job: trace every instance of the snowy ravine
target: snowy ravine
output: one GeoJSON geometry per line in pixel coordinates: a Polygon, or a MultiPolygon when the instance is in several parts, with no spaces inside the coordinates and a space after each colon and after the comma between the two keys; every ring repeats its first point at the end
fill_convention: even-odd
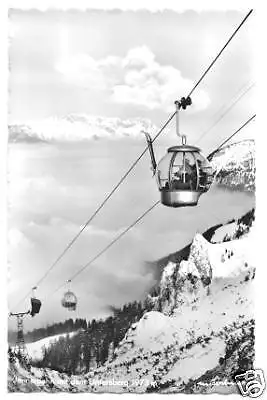
{"type": "Polygon", "coordinates": [[[144,314],[140,321],[132,325],[114,353],[113,358],[102,367],[85,375],[69,377],[65,374],[47,369],[31,368],[27,371],[17,364],[12,365],[9,372],[9,391],[49,391],[144,392],[154,391],[163,393],[178,392],[192,393],[201,392],[233,393],[238,391],[234,382],[234,375],[253,367],[254,350],[253,288],[255,271],[253,260],[253,226],[248,233],[246,228],[240,238],[235,240],[237,229],[240,237],[240,226],[230,223],[219,228],[215,231],[210,244],[202,235],[197,234],[192,242],[188,259],[176,264],[169,262],[163,272],[157,296],[147,298],[152,310],[144,314]],[[38,377],[40,383],[34,384],[38,377]],[[227,235],[227,242],[222,241],[227,235]],[[19,377],[27,380],[18,381],[19,377]]]}

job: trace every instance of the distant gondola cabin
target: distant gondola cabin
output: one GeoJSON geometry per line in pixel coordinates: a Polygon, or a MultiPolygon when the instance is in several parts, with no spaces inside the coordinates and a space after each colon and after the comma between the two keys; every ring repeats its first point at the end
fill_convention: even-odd
{"type": "Polygon", "coordinates": [[[69,291],[65,292],[62,300],[61,303],[63,307],[68,309],[70,311],[75,311],[77,306],[77,298],[75,294],[72,291],[68,290],[69,291]]]}

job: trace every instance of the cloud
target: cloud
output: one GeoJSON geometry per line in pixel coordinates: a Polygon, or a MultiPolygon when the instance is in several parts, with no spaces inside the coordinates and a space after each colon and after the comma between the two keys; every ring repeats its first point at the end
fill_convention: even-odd
{"type": "Polygon", "coordinates": [[[152,65],[155,61],[155,56],[151,50],[146,46],[142,46],[134,48],[133,48],[129,50],[126,56],[122,61],[122,66],[125,68],[129,67],[132,68],[142,68],[146,66],[152,65]]]}
{"type": "MultiPolygon", "coordinates": [[[[194,82],[182,75],[180,70],[171,65],[162,65],[156,61],[156,55],[145,45],[130,49],[124,57],[109,56],[105,58],[97,60],[86,54],[77,54],[61,61],[56,64],[56,70],[68,81],[77,85],[81,85],[86,88],[102,90],[106,91],[111,101],[122,104],[130,104],[145,107],[150,110],[161,109],[168,112],[172,111],[174,107],[173,102],[183,96],[186,96],[193,86],[194,82]]],[[[197,94],[194,96],[192,110],[196,111],[204,109],[208,106],[210,100],[208,94],[202,90],[198,90],[197,94]]]]}
{"type": "MultiPolygon", "coordinates": [[[[114,86],[112,98],[116,103],[128,103],[149,108],[150,110],[159,109],[163,109],[169,112],[174,111],[174,100],[178,99],[189,92],[193,85],[192,81],[182,77],[180,71],[171,66],[161,66],[157,63],[153,63],[153,65],[146,66],[139,70],[128,71],[125,75],[124,84],[114,86]]],[[[194,100],[194,110],[200,110],[206,108],[209,102],[208,97],[202,90],[194,100]]]]}
{"type": "Polygon", "coordinates": [[[15,125],[9,125],[8,128],[9,132],[9,136],[8,138],[10,143],[15,143],[22,142],[29,143],[44,142],[44,139],[41,138],[36,135],[35,134],[29,126],[21,125],[13,124],[15,125]]]}
{"type": "Polygon", "coordinates": [[[72,57],[65,58],[56,64],[56,70],[62,74],[68,81],[84,86],[91,89],[98,89],[103,90],[108,88],[112,84],[113,80],[112,70],[120,65],[120,61],[117,57],[113,57],[109,56],[107,58],[97,61],[92,57],[86,54],[78,54],[72,57]]]}
{"type": "Polygon", "coordinates": [[[25,234],[18,229],[14,228],[13,228],[8,231],[8,243],[11,248],[25,247],[29,248],[33,247],[33,243],[25,236],[25,234]]]}
{"type": "MultiPolygon", "coordinates": [[[[36,223],[32,221],[27,225],[32,229],[53,229],[63,231],[69,235],[74,237],[85,225],[79,225],[65,218],[54,216],[49,216],[41,222],[43,223],[36,223]]],[[[88,236],[90,238],[94,236],[98,237],[102,237],[110,240],[117,236],[123,232],[125,228],[121,228],[116,230],[114,229],[104,229],[92,224],[87,226],[83,234],[88,236]]],[[[88,237],[83,240],[87,241],[88,237]]]]}

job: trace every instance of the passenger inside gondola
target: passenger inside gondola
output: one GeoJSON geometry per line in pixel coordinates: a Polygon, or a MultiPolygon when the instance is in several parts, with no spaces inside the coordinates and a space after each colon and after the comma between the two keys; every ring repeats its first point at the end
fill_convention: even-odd
{"type": "Polygon", "coordinates": [[[172,182],[172,189],[177,190],[194,190],[194,182],[192,182],[192,176],[194,175],[192,167],[185,159],[185,162],[184,167],[180,166],[179,170],[175,172],[174,171],[172,182]]]}
{"type": "Polygon", "coordinates": [[[164,186],[164,190],[165,189],[169,190],[169,182],[167,181],[164,186]]]}

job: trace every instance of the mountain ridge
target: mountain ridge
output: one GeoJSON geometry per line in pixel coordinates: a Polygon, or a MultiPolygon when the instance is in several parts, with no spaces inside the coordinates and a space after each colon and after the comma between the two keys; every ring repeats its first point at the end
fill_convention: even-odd
{"type": "Polygon", "coordinates": [[[142,138],[141,134],[142,130],[157,131],[157,127],[148,119],[144,118],[133,118],[123,119],[112,117],[93,116],[81,114],[72,114],[65,116],[48,118],[41,121],[34,121],[23,124],[11,124],[8,126],[9,136],[9,143],[31,143],[40,142],[50,144],[48,143],[71,141],[71,142],[82,141],[98,140],[102,138],[107,138],[112,139],[128,137],[138,137],[142,138]]]}
{"type": "MultiPolygon", "coordinates": [[[[106,380],[112,379],[145,380],[151,383],[137,389],[141,392],[151,391],[156,384],[156,392],[167,386],[171,392],[183,392],[191,379],[191,386],[196,384],[196,380],[209,370],[218,370],[220,363],[229,362],[229,347],[234,338],[238,338],[240,355],[242,351],[243,341],[250,330],[254,328],[253,307],[251,295],[251,286],[254,280],[255,270],[252,260],[248,253],[250,246],[250,233],[246,232],[239,239],[218,243],[208,243],[201,234],[196,235],[191,246],[188,260],[181,261],[179,265],[170,262],[165,268],[161,280],[159,294],[152,299],[153,308],[145,314],[138,323],[133,325],[115,351],[114,359],[91,375],[106,380]],[[195,377],[193,373],[195,363],[198,358],[202,359],[199,368],[195,367],[195,377]],[[209,355],[206,361],[205,350],[209,355]],[[229,301],[225,304],[225,297],[229,301]],[[184,367],[189,363],[188,369],[184,367]]],[[[250,343],[248,362],[244,367],[248,369],[253,364],[254,356],[253,343],[250,343]]],[[[240,370],[238,358],[232,365],[231,380],[235,372],[240,370]]],[[[110,390],[106,385],[95,387],[96,392],[110,390]]],[[[111,389],[115,392],[122,392],[129,391],[128,387],[111,389]]],[[[212,375],[209,382],[211,387],[217,379],[218,375],[212,375]]],[[[225,372],[225,379],[229,378],[225,372]]],[[[208,389],[204,386],[203,391],[208,389]]]]}

